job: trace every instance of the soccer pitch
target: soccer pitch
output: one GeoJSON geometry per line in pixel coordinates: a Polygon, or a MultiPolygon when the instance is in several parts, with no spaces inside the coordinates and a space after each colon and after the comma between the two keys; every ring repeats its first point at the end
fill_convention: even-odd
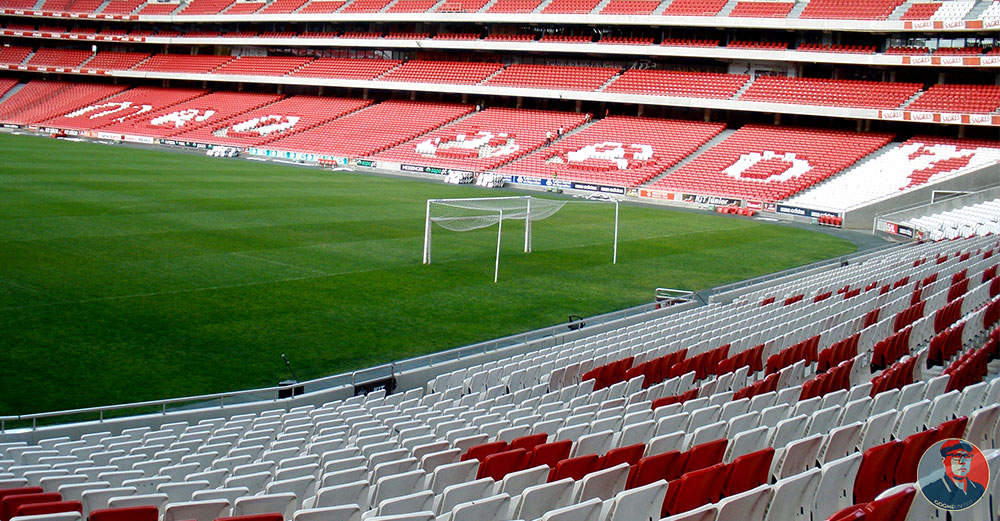
{"type": "Polygon", "coordinates": [[[289,375],[279,355],[287,354],[301,380],[333,374],[565,322],[569,314],[588,316],[649,302],[657,286],[698,290],[852,252],[852,243],[822,233],[735,218],[622,204],[617,266],[611,264],[614,206],[605,204],[569,204],[551,218],[533,224],[533,254],[523,255],[523,224],[505,221],[498,285],[493,283],[496,227],[465,233],[434,229],[434,264],[421,264],[426,199],[521,195],[517,192],[198,156],[189,154],[2,134],[0,138],[0,381],[0,416],[270,386],[289,375]]]}

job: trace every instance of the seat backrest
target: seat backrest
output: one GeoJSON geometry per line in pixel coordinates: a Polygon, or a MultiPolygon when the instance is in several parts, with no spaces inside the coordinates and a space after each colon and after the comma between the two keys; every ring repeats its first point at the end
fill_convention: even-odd
{"type": "Polygon", "coordinates": [[[550,473],[549,481],[555,481],[567,478],[571,478],[575,480],[581,479],[587,474],[595,470],[600,462],[600,457],[594,454],[561,460],[550,473]]]}
{"type": "Polygon", "coordinates": [[[26,504],[56,502],[61,501],[63,497],[58,493],[50,493],[38,492],[40,493],[18,494],[6,495],[0,502],[0,518],[6,521],[13,517],[21,506],[26,504]]]}
{"type": "Polygon", "coordinates": [[[96,510],[90,513],[89,521],[157,521],[159,517],[159,510],[154,506],[134,506],[136,507],[119,508],[115,508],[96,510]]]}
{"type": "Polygon", "coordinates": [[[529,455],[525,449],[518,448],[497,453],[491,454],[480,460],[481,462],[477,475],[477,480],[488,477],[496,481],[500,481],[509,473],[526,469],[527,467],[529,455]]]}
{"type": "Polygon", "coordinates": [[[769,447],[765,449],[737,457],[731,464],[731,469],[723,488],[724,495],[729,496],[741,493],[767,483],[769,470],[776,450],[769,447]]]}
{"type": "Polygon", "coordinates": [[[519,519],[537,519],[552,510],[567,506],[571,503],[574,484],[572,479],[567,478],[561,480],[526,488],[522,493],[518,502],[515,506],[513,517],[519,519]]]}
{"type": "Polygon", "coordinates": [[[875,499],[878,494],[892,486],[894,475],[903,447],[903,441],[894,440],[894,441],[873,447],[864,452],[855,482],[854,491],[854,504],[867,503],[875,499]]]}

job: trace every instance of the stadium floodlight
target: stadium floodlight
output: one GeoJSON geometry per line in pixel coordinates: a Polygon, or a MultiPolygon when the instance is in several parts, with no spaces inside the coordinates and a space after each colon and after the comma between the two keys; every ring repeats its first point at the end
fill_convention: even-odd
{"type": "MultiPolygon", "coordinates": [[[[561,209],[568,201],[535,198],[531,196],[515,196],[508,197],[449,199],[429,199],[427,203],[424,240],[423,263],[430,264],[432,247],[432,224],[437,224],[449,230],[461,232],[484,228],[498,224],[498,233],[494,277],[494,283],[498,280],[499,263],[502,232],[502,224],[504,220],[525,220],[524,253],[532,252],[532,222],[550,217],[561,209]]],[[[615,204],[615,218],[613,263],[617,262],[618,222],[618,200],[607,200],[615,204]]]]}

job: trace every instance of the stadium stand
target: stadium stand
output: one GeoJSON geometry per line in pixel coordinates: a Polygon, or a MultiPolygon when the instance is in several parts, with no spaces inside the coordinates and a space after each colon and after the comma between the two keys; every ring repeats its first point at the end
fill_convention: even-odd
{"type": "Polygon", "coordinates": [[[151,114],[165,108],[208,94],[207,90],[154,87],[137,87],[101,101],[72,107],[64,113],[50,119],[38,122],[57,128],[79,130],[94,130],[103,128],[114,123],[118,123],[147,114],[151,114]]]}
{"type": "Polygon", "coordinates": [[[766,42],[744,41],[733,40],[727,44],[727,48],[738,48],[764,50],[786,50],[789,46],[787,42],[766,42]]]}
{"type": "Polygon", "coordinates": [[[905,0],[877,0],[866,2],[855,2],[840,0],[810,0],[798,17],[805,19],[847,19],[870,20],[885,20],[899,5],[903,4],[905,0]]]}
{"type": "Polygon", "coordinates": [[[542,0],[497,0],[493,5],[487,8],[485,12],[492,13],[529,13],[533,11],[542,4],[542,0]]]}
{"type": "Polygon", "coordinates": [[[673,0],[662,12],[663,15],[686,16],[715,16],[720,12],[727,2],[726,0],[673,0]]]}
{"type": "Polygon", "coordinates": [[[858,133],[839,131],[747,124],[720,143],[700,154],[688,163],[654,183],[653,187],[668,190],[744,198],[767,201],[780,201],[817,183],[846,168],[863,157],[888,143],[892,135],[877,133],[858,133]]]}
{"type": "Polygon", "coordinates": [[[28,65],[59,67],[69,68],[78,67],[90,58],[94,54],[89,51],[56,49],[38,49],[27,62],[28,65]]]}
{"type": "Polygon", "coordinates": [[[155,54],[144,62],[134,67],[133,70],[142,71],[174,72],[181,73],[208,73],[234,59],[232,56],[197,55],[155,54]]]}
{"type": "Polygon", "coordinates": [[[598,0],[551,0],[547,6],[542,9],[541,13],[566,14],[588,14],[601,2],[598,0]]]}
{"type": "Polygon", "coordinates": [[[613,81],[604,91],[656,95],[730,99],[750,80],[748,75],[655,70],[651,69],[630,69],[613,81]]]}
{"type": "Polygon", "coordinates": [[[739,1],[727,16],[734,17],[767,18],[786,18],[794,6],[794,2],[770,1],[739,1]]]}
{"type": "Polygon", "coordinates": [[[978,113],[990,113],[1000,108],[1000,86],[994,85],[971,85],[937,84],[930,87],[908,106],[908,110],[919,111],[978,113]]]}
{"type": "Polygon", "coordinates": [[[236,92],[214,92],[178,103],[149,114],[113,122],[102,129],[125,134],[160,138],[172,136],[226,120],[230,117],[249,111],[282,98],[278,95],[236,92]]]}
{"type": "Polygon", "coordinates": [[[897,83],[854,80],[835,80],[811,78],[796,78],[780,76],[765,76],[757,79],[751,85],[741,96],[741,100],[814,105],[895,109],[919,92],[921,85],[914,83],[897,83]]]}
{"type": "Polygon", "coordinates": [[[371,104],[371,100],[310,96],[293,96],[240,115],[218,124],[183,133],[176,136],[180,140],[203,143],[237,146],[260,146],[281,138],[308,131],[314,127],[365,107],[371,104]]]}
{"type": "Polygon", "coordinates": [[[963,237],[983,236],[991,234],[995,235],[1000,234],[1000,198],[989,201],[983,202],[944,212],[937,213],[911,219],[900,224],[906,225],[925,232],[926,237],[931,240],[952,239],[963,237]]]}
{"type": "Polygon", "coordinates": [[[329,1],[315,0],[310,2],[296,12],[298,13],[309,14],[316,14],[337,12],[345,6],[345,0],[335,0],[329,1]]]}
{"type": "Polygon", "coordinates": [[[599,120],[576,133],[557,140],[551,145],[505,167],[500,172],[515,175],[524,175],[553,179],[573,180],[622,186],[638,186],[684,158],[724,129],[724,124],[613,116],[599,120]]]}
{"type": "Polygon", "coordinates": [[[0,96],[3,96],[5,94],[18,84],[18,80],[14,79],[6,78],[0,78],[0,96]]]}
{"type": "Polygon", "coordinates": [[[127,88],[123,86],[73,83],[35,80],[28,83],[0,104],[0,122],[25,124],[43,121],[71,110],[81,105],[96,102],[114,95],[127,88]]]}
{"type": "Polygon", "coordinates": [[[376,79],[403,63],[399,60],[365,59],[333,58],[319,58],[291,73],[292,76],[317,77],[368,80],[376,79]]]}
{"type": "MultiPolygon", "coordinates": [[[[151,419],[148,425],[112,434],[101,425],[86,434],[3,444],[0,465],[10,475],[0,496],[6,514],[43,501],[80,502],[79,509],[94,521],[155,519],[161,509],[167,519],[210,519],[252,512],[302,520],[309,514],[398,519],[594,519],[604,510],[609,521],[623,521],[702,511],[724,519],[766,520],[827,519],[852,506],[921,520],[945,515],[928,504],[894,499],[913,497],[917,457],[935,441],[960,436],[977,442],[995,468],[1000,384],[993,358],[1000,352],[1000,285],[996,285],[996,236],[897,247],[815,274],[755,285],[731,303],[716,303],[441,374],[422,387],[388,395],[383,391],[328,403],[201,419],[198,423],[151,419]],[[922,305],[921,315],[901,330],[909,332],[908,341],[894,348],[888,369],[872,368],[878,346],[895,335],[900,316],[909,315],[915,297],[922,305]],[[835,366],[821,367],[815,358],[790,353],[805,340],[823,352],[849,338],[857,341],[835,366]],[[770,374],[761,362],[774,356],[798,360],[770,374]],[[138,487],[151,487],[170,504],[151,507],[138,487]],[[138,474],[118,487],[91,477],[118,478],[138,474]]],[[[989,518],[999,492],[993,485],[973,513],[989,518]]]]}
{"type": "Polygon", "coordinates": [[[391,3],[391,0],[352,0],[339,12],[350,13],[370,13],[379,12],[391,3]]]}
{"type": "Polygon", "coordinates": [[[596,90],[612,79],[618,71],[610,68],[523,64],[512,64],[487,80],[484,85],[537,88],[556,88],[568,90],[596,90]]]}
{"type": "Polygon", "coordinates": [[[385,11],[388,12],[404,12],[419,13],[427,11],[437,3],[437,0],[398,0],[385,11]]]}
{"type": "Polygon", "coordinates": [[[264,57],[240,56],[226,63],[211,71],[212,74],[250,75],[273,76],[285,76],[301,68],[313,60],[309,58],[304,58],[284,56],[270,56],[264,57]]]}
{"type": "Polygon", "coordinates": [[[918,136],[856,165],[823,183],[788,200],[788,204],[793,204],[841,211],[884,199],[924,185],[963,175],[986,166],[1000,163],[1000,142],[992,141],[962,140],[927,136],[918,136]]]}
{"type": "Polygon", "coordinates": [[[499,63],[437,61],[411,60],[387,72],[380,77],[380,81],[413,82],[474,85],[480,83],[504,67],[499,63]]]}
{"type": "Polygon", "coordinates": [[[82,67],[91,70],[107,71],[110,70],[127,70],[131,69],[151,56],[145,53],[129,52],[99,51],[82,67]]]}
{"type": "Polygon", "coordinates": [[[876,52],[876,48],[873,46],[851,45],[812,44],[803,44],[795,49],[799,51],[814,52],[831,52],[840,53],[863,54],[872,54],[876,52]]]}
{"type": "Polygon", "coordinates": [[[259,14],[288,14],[294,12],[310,1],[308,0],[274,0],[258,11],[259,14]]]}
{"type": "Polygon", "coordinates": [[[31,54],[33,50],[29,47],[24,47],[12,46],[8,47],[0,47],[0,63],[10,65],[21,65],[31,54]]]}
{"type": "Polygon", "coordinates": [[[182,4],[179,2],[146,2],[144,6],[135,14],[142,15],[169,15],[174,13],[182,4]]]}
{"type": "Polygon", "coordinates": [[[220,12],[223,14],[230,15],[247,14],[252,14],[256,12],[266,5],[266,2],[262,1],[236,1],[227,8],[220,12]]]}
{"type": "Polygon", "coordinates": [[[610,0],[608,4],[599,13],[603,15],[650,15],[661,3],[657,0],[610,0]]]}
{"type": "Polygon", "coordinates": [[[494,169],[532,152],[546,143],[546,133],[557,134],[560,127],[567,133],[582,124],[585,118],[583,114],[501,108],[489,108],[467,118],[376,155],[375,158],[404,163],[485,171],[494,169]]]}
{"type": "Polygon", "coordinates": [[[691,39],[682,39],[666,38],[661,41],[661,45],[666,46],[697,47],[715,47],[719,46],[719,40],[691,39]]]}
{"type": "Polygon", "coordinates": [[[183,15],[211,15],[220,13],[234,3],[236,0],[190,0],[183,9],[176,14],[183,15]]]}
{"type": "Polygon", "coordinates": [[[307,132],[280,139],[270,143],[271,147],[280,150],[295,151],[346,157],[363,157],[378,153],[455,120],[474,109],[466,105],[389,100],[318,126],[307,132]]]}

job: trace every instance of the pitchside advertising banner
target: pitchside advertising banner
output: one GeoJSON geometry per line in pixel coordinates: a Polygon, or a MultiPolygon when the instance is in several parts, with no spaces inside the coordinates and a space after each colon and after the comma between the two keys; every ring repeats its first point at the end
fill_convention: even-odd
{"type": "Polygon", "coordinates": [[[562,180],[518,175],[507,175],[504,179],[510,183],[532,186],[539,186],[570,189],[619,195],[625,195],[626,191],[625,187],[562,180]]]}
{"type": "Polygon", "coordinates": [[[449,175],[453,174],[464,175],[477,175],[477,172],[467,170],[446,168],[404,164],[400,164],[400,170],[404,172],[415,173],[422,173],[440,175],[449,175]]]}
{"type": "Polygon", "coordinates": [[[828,211],[818,210],[800,207],[790,206],[778,204],[776,208],[777,213],[781,214],[811,218],[830,217],[838,217],[838,214],[828,211]]]}
{"type": "Polygon", "coordinates": [[[348,159],[346,158],[305,153],[254,148],[247,148],[246,153],[253,155],[299,162],[305,162],[320,163],[328,165],[348,165],[348,159]]]}
{"type": "Polygon", "coordinates": [[[886,222],[884,231],[889,233],[906,237],[911,238],[915,237],[915,230],[911,227],[906,226],[891,222],[886,222]]]}

